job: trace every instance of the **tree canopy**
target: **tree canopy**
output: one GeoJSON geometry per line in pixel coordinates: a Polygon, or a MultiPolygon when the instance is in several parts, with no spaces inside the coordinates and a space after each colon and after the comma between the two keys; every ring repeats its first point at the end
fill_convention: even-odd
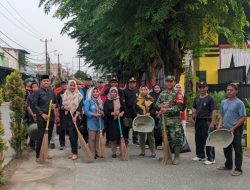
{"type": "Polygon", "coordinates": [[[192,50],[195,52],[214,43],[215,34],[223,34],[232,45],[241,45],[245,43],[244,28],[249,26],[245,13],[244,7],[249,7],[250,0],[156,0],[152,1],[146,0],[77,0],[40,0],[40,6],[43,6],[46,13],[50,12],[53,6],[56,10],[54,16],[62,20],[67,21],[61,33],[66,33],[72,38],[76,39],[79,45],[79,55],[84,56],[89,63],[96,68],[100,69],[104,69],[115,73],[119,76],[123,75],[127,76],[136,75],[141,76],[144,72],[149,73],[155,73],[157,69],[164,68],[165,74],[174,74],[179,76],[183,70],[182,67],[182,60],[185,50],[192,50]]]}

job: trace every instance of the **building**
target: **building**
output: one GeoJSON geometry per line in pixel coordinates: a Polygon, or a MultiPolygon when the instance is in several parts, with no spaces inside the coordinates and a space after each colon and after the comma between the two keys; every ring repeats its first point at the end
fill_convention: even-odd
{"type": "Polygon", "coordinates": [[[17,49],[11,48],[1,47],[0,50],[0,66],[9,68],[11,69],[15,69],[24,70],[26,63],[27,65],[26,58],[26,54],[30,54],[26,51],[21,49],[17,49]]]}
{"type": "MultiPolygon", "coordinates": [[[[53,77],[58,77],[58,71],[60,72],[60,76],[63,77],[65,77],[64,74],[65,76],[65,72],[66,74],[68,73],[64,71],[66,70],[64,69],[63,69],[61,64],[59,64],[59,71],[58,68],[58,64],[50,64],[50,73],[52,76],[53,77]]],[[[37,74],[42,75],[42,74],[46,74],[46,64],[38,64],[37,67],[37,74]]]]}

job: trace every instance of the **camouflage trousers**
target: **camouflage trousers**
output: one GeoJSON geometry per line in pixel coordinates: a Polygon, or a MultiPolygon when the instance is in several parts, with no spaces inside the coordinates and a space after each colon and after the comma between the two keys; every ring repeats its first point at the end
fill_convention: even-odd
{"type": "Polygon", "coordinates": [[[170,125],[166,125],[165,128],[168,135],[169,142],[171,149],[174,149],[175,146],[181,146],[182,148],[183,142],[183,138],[184,132],[181,124],[174,124],[170,125]]]}

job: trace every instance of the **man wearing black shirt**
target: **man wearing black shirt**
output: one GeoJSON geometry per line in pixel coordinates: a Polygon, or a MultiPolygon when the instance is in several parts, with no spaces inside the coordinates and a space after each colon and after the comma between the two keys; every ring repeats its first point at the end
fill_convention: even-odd
{"type": "MultiPolygon", "coordinates": [[[[124,101],[124,94],[123,90],[119,88],[119,86],[118,79],[115,77],[113,77],[110,81],[110,87],[116,87],[118,90],[118,94],[120,98],[120,99],[124,101]]],[[[109,93],[109,89],[111,88],[109,88],[103,93],[106,95],[109,93]]]]}
{"type": "Polygon", "coordinates": [[[195,133],[196,153],[196,157],[191,160],[196,161],[206,161],[203,163],[207,165],[215,163],[215,154],[214,147],[206,147],[206,149],[207,161],[205,158],[205,151],[204,151],[206,140],[210,131],[214,130],[216,115],[216,103],[213,97],[207,94],[208,89],[207,85],[205,82],[201,81],[199,84],[198,88],[199,92],[200,95],[196,97],[193,104],[192,113],[193,118],[195,121],[195,133]]]}
{"type": "MultiPolygon", "coordinates": [[[[129,122],[124,122],[124,137],[126,141],[126,143],[128,143],[129,135],[129,131],[132,126],[132,122],[133,120],[137,115],[136,108],[135,110],[136,104],[136,102],[138,94],[139,93],[137,88],[136,87],[136,81],[134,77],[133,77],[129,79],[129,81],[128,88],[124,90],[124,97],[126,109],[126,114],[124,119],[125,121],[127,120],[129,122]]],[[[139,145],[138,138],[138,133],[133,131],[133,144],[138,145],[139,145]]]]}
{"type": "Polygon", "coordinates": [[[44,134],[47,120],[48,120],[48,114],[50,102],[51,99],[53,104],[52,108],[49,123],[48,132],[48,140],[49,144],[52,136],[52,135],[54,123],[54,109],[56,105],[56,98],[54,92],[51,90],[50,85],[50,80],[48,75],[43,75],[41,78],[41,88],[35,92],[33,100],[33,102],[37,118],[38,132],[38,137],[36,149],[36,157],[38,160],[39,156],[41,147],[44,134]]]}
{"type": "Polygon", "coordinates": [[[59,94],[58,92],[57,99],[57,115],[56,119],[58,124],[59,124],[59,136],[60,150],[63,150],[65,146],[65,130],[62,126],[62,117],[64,110],[62,108],[63,104],[62,106],[62,97],[67,88],[67,83],[66,81],[62,81],[61,84],[61,88],[62,90],[59,94]]]}

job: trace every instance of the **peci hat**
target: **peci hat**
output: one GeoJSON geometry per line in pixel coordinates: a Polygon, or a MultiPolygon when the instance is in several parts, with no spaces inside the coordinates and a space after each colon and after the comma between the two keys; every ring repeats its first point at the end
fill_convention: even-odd
{"type": "Polygon", "coordinates": [[[198,87],[206,87],[207,85],[208,84],[204,81],[200,81],[198,85],[198,87]]]}
{"type": "Polygon", "coordinates": [[[175,80],[175,76],[171,75],[167,75],[165,78],[165,81],[174,81],[175,80]]]}
{"type": "Polygon", "coordinates": [[[110,81],[110,82],[114,81],[118,82],[118,79],[115,77],[113,77],[110,81]]]}
{"type": "Polygon", "coordinates": [[[133,77],[132,76],[129,80],[129,82],[136,82],[136,79],[133,77]]]}
{"type": "Polygon", "coordinates": [[[45,79],[51,79],[48,77],[50,76],[46,74],[41,76],[41,81],[45,79]]]}

